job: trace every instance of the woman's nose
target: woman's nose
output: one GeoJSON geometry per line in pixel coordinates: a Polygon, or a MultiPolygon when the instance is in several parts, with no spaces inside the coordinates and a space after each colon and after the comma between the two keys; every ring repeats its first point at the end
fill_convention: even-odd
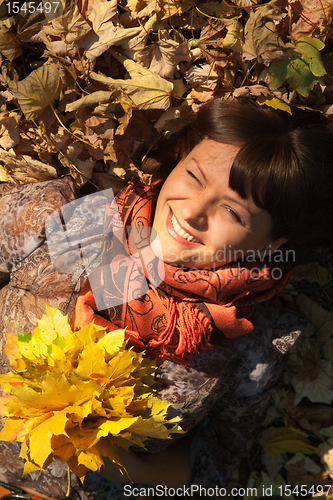
{"type": "Polygon", "coordinates": [[[190,224],[190,223],[200,226],[206,225],[208,218],[208,213],[207,215],[208,208],[207,204],[197,199],[192,200],[184,200],[184,203],[182,207],[181,213],[182,219],[190,224]]]}

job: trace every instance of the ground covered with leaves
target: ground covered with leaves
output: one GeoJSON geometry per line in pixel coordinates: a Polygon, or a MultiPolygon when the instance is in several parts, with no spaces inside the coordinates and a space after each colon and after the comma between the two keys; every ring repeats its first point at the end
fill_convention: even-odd
{"type": "MultiPolygon", "coordinates": [[[[89,192],[112,187],[116,192],[137,173],[147,183],[150,177],[140,171],[140,161],[166,135],[178,131],[188,123],[200,105],[213,97],[227,98],[244,96],[289,113],[292,106],[307,106],[329,114],[333,112],[333,71],[332,30],[333,0],[275,0],[268,2],[245,0],[225,0],[218,2],[198,0],[60,0],[24,1],[0,0],[0,182],[29,183],[72,175],[78,186],[89,192]]],[[[273,395],[262,431],[250,455],[233,477],[232,486],[274,485],[276,495],[280,484],[306,485],[312,497],[321,490],[319,486],[333,483],[333,292],[332,287],[333,251],[320,250],[313,255],[312,263],[296,267],[283,297],[300,308],[310,321],[309,327],[292,352],[284,379],[273,395]]]]}

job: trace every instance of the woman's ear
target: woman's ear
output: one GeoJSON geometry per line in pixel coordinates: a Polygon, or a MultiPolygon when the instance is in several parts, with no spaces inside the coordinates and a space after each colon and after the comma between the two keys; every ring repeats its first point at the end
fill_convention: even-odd
{"type": "Polygon", "coordinates": [[[262,250],[265,250],[269,252],[269,253],[273,253],[277,250],[278,250],[280,246],[288,241],[288,239],[286,238],[279,238],[279,239],[271,241],[264,246],[262,250]]]}

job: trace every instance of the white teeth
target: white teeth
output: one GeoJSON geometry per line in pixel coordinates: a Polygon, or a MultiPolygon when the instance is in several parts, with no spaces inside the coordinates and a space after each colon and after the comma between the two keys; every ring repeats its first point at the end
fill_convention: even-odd
{"type": "Polygon", "coordinates": [[[171,219],[171,220],[173,227],[177,233],[185,239],[189,241],[191,241],[195,243],[201,243],[201,241],[197,239],[188,233],[180,227],[173,213],[171,219]]]}

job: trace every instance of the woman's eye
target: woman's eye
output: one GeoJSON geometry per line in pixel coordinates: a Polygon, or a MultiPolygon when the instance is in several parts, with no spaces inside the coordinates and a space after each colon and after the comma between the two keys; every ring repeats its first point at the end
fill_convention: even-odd
{"type": "Polygon", "coordinates": [[[201,185],[201,184],[199,180],[190,170],[186,170],[187,173],[201,185]]]}
{"type": "Polygon", "coordinates": [[[244,225],[244,222],[243,221],[238,214],[234,210],[229,207],[225,207],[237,221],[238,222],[243,225],[244,225]]]}

